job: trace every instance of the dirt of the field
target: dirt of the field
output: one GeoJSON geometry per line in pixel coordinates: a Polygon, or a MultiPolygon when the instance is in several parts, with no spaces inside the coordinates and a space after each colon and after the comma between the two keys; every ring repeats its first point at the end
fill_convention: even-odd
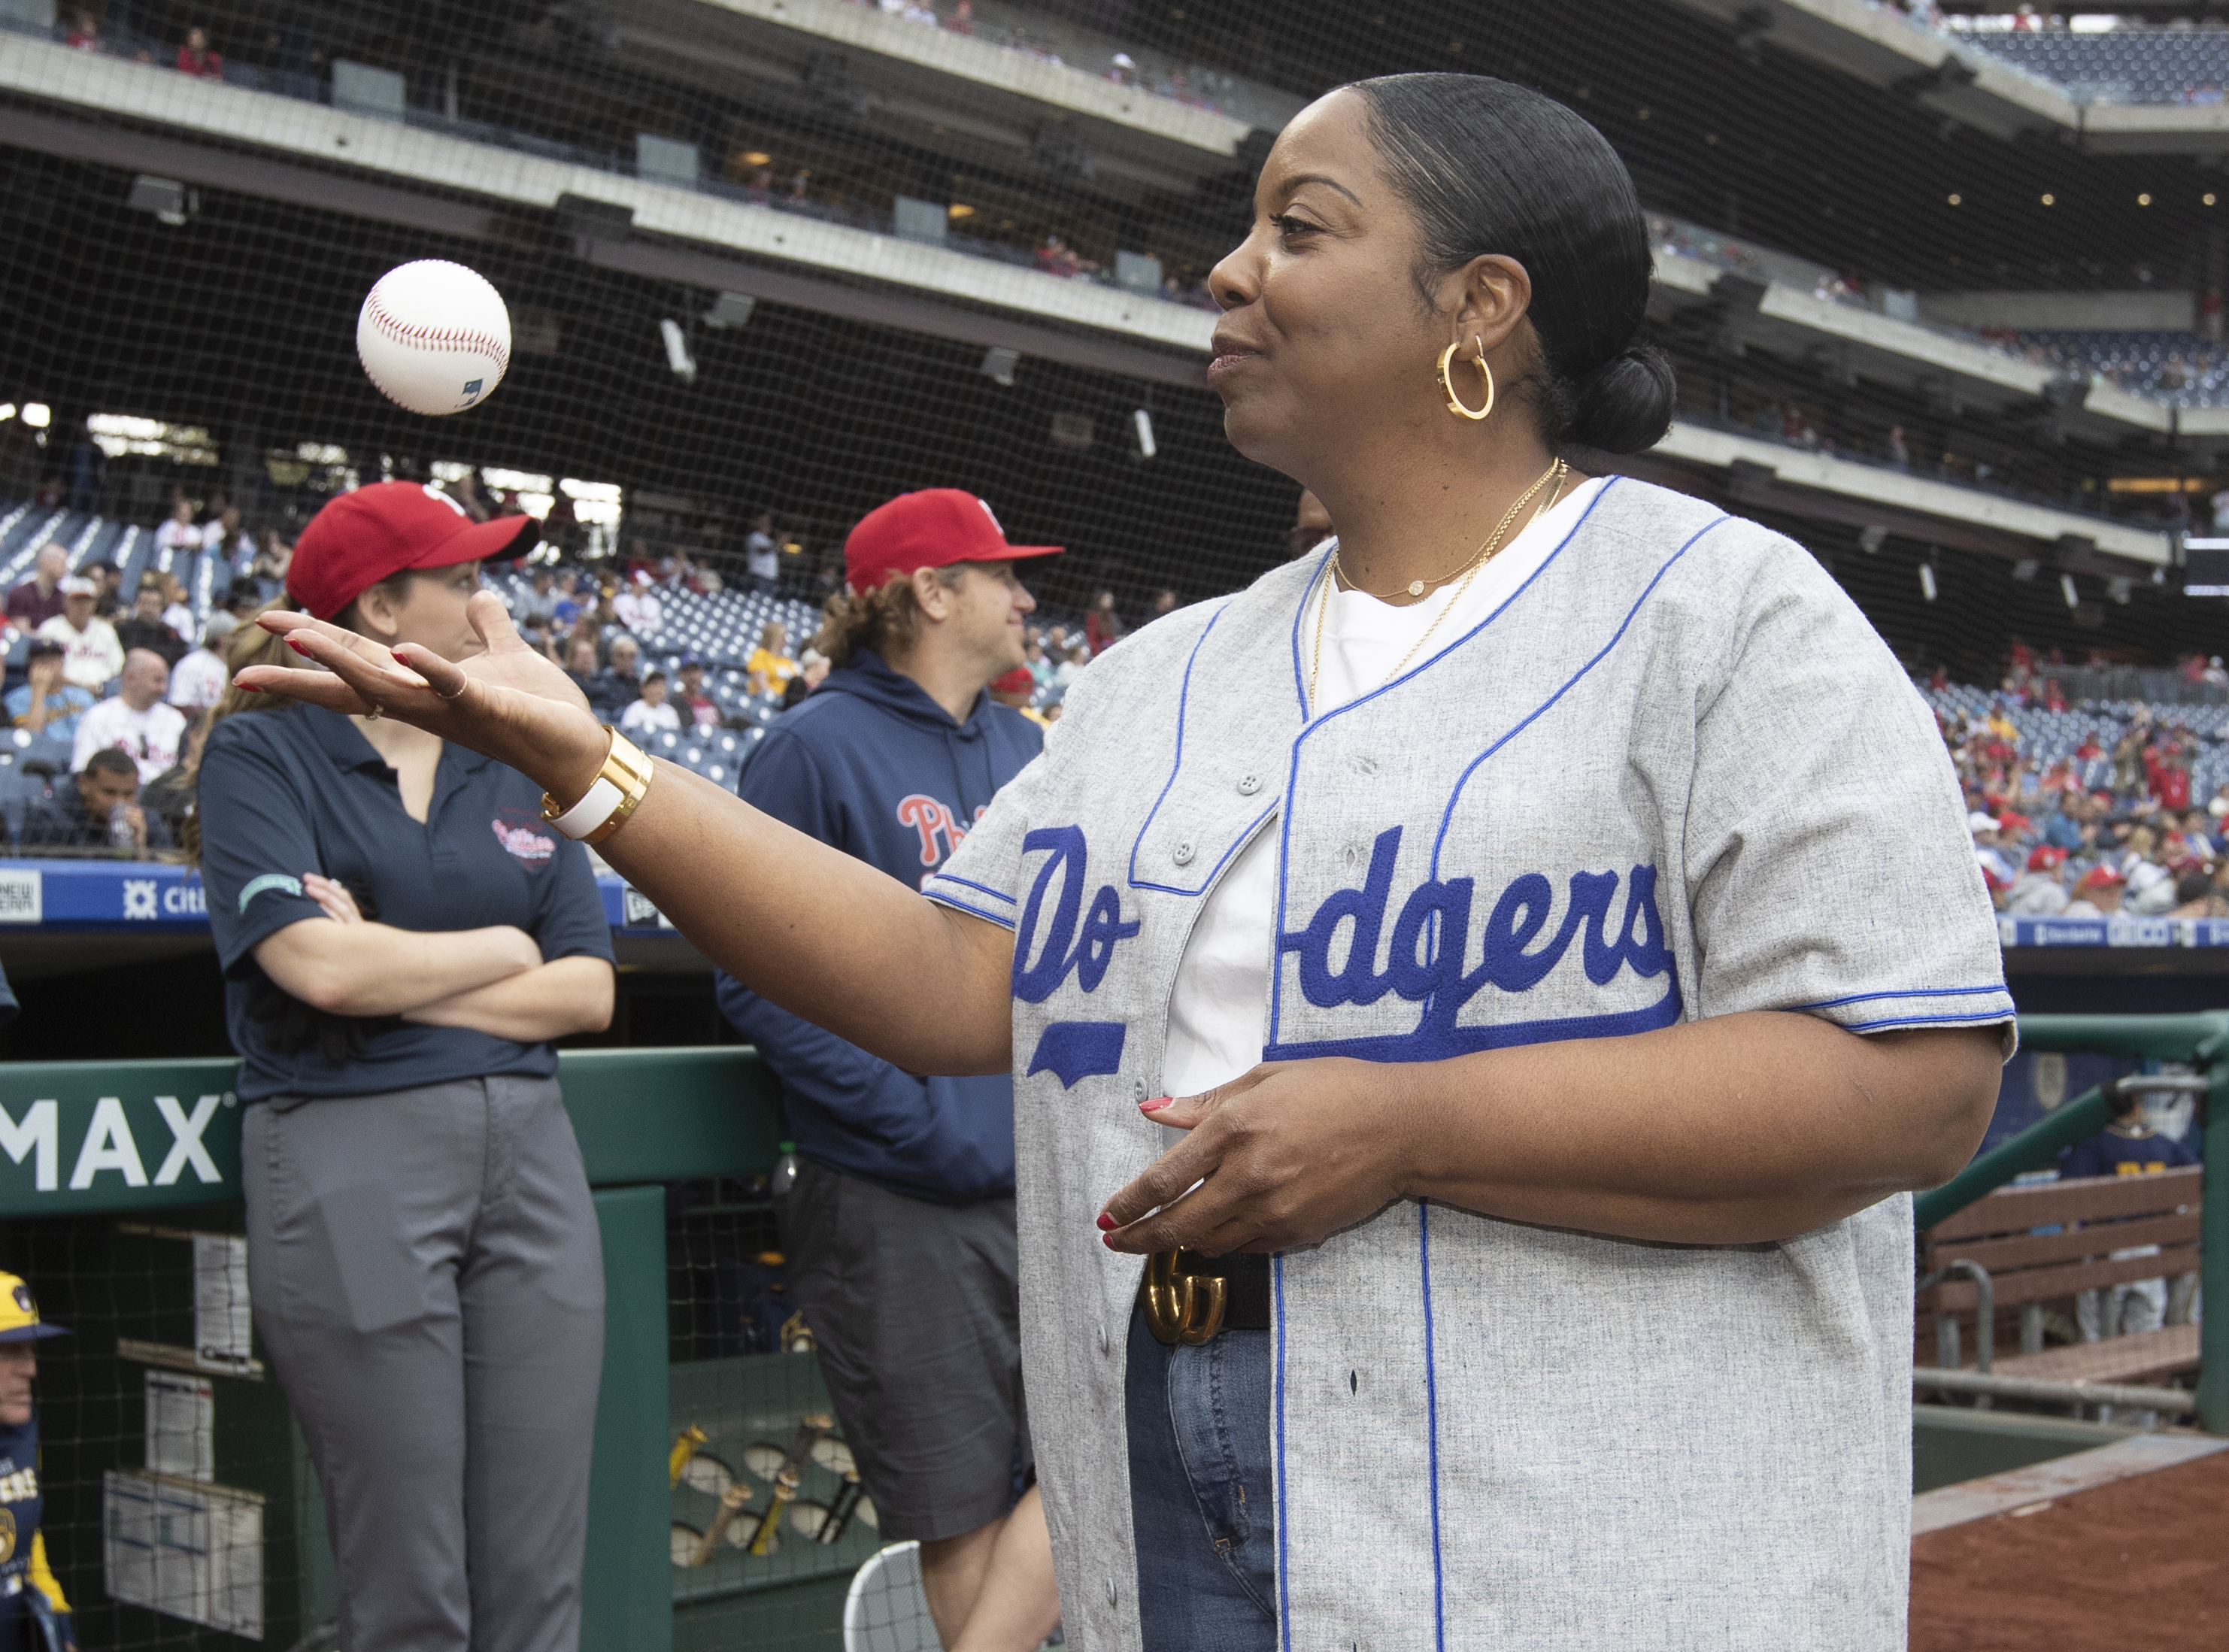
{"type": "Polygon", "coordinates": [[[2229,1451],[2058,1499],[2038,1509],[2000,1514],[1923,1535],[1913,1545],[1910,1645],[1912,1652],[2194,1652],[2229,1647],[2229,1451]]]}

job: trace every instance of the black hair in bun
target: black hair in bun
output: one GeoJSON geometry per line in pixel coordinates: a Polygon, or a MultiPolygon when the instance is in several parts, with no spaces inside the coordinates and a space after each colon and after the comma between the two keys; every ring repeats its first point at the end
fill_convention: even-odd
{"type": "Polygon", "coordinates": [[[1418,218],[1424,244],[1418,285],[1489,253],[1513,257],[1532,278],[1530,320],[1545,357],[1545,370],[1523,387],[1551,447],[1570,443],[1615,453],[1639,453],[1662,437],[1670,424],[1677,382],[1667,357],[1641,342],[1653,271],[1645,221],[1629,176],[1606,139],[1575,112],[1534,91],[1490,77],[1436,73],[1384,76],[1352,84],[1370,105],[1372,132],[1387,174],[1418,218]]]}
{"type": "Polygon", "coordinates": [[[1677,382],[1672,363],[1661,349],[1636,344],[1598,367],[1576,387],[1576,402],[1561,437],[1564,441],[1615,454],[1637,453],[1651,447],[1665,435],[1673,419],[1677,382]]]}

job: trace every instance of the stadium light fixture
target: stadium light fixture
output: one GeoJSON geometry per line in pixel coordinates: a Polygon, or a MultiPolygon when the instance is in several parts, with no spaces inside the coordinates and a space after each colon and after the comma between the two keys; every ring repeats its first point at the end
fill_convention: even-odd
{"type": "Polygon", "coordinates": [[[2132,582],[2126,578],[2115,578],[2108,582],[2108,593],[2110,600],[2117,605],[2127,606],[2131,602],[2132,582]]]}
{"type": "Polygon", "coordinates": [[[2140,192],[2136,197],[2137,204],[2141,207],[2147,208],[2152,204],[2152,196],[2147,192],[2140,192]]]}
{"type": "Polygon", "coordinates": [[[1961,194],[1956,192],[1952,192],[1947,196],[1947,203],[1950,206],[1955,208],[1962,204],[1962,197],[1961,194]]]}
{"type": "Polygon", "coordinates": [[[697,364],[690,350],[686,334],[678,322],[671,318],[661,319],[659,325],[669,367],[671,372],[686,383],[693,384],[697,375],[697,364]]]}
{"type": "Polygon", "coordinates": [[[2055,205],[2056,197],[2052,192],[2044,192],[2040,197],[2040,203],[2045,207],[2048,208],[2055,205]]]}
{"type": "Polygon", "coordinates": [[[2012,577],[2016,582],[2026,583],[2032,582],[2040,569],[2040,559],[2030,557],[2015,561],[2012,569],[2012,577]]]}
{"type": "Polygon", "coordinates": [[[21,410],[21,416],[26,424],[34,427],[42,429],[48,427],[51,422],[51,411],[47,404],[30,402],[23,405],[21,410]]]}
{"type": "Polygon", "coordinates": [[[704,325],[715,330],[742,327],[748,323],[755,309],[756,299],[752,296],[723,291],[719,293],[712,307],[702,318],[704,325]]]}
{"type": "Polygon", "coordinates": [[[2062,573],[2059,582],[2060,591],[2065,605],[2070,610],[2079,606],[2079,595],[2072,574],[2062,573]]]}
{"type": "Polygon", "coordinates": [[[0,422],[3,422],[15,417],[17,411],[16,405],[13,402],[0,404],[0,422]]]}
{"type": "Polygon", "coordinates": [[[178,180],[142,174],[135,177],[125,202],[127,209],[149,214],[170,227],[180,227],[187,223],[198,207],[196,194],[178,180]]]}
{"type": "Polygon", "coordinates": [[[1924,600],[1930,604],[1937,600],[1938,588],[1935,572],[1931,564],[1923,562],[1918,567],[1918,577],[1924,600]]]}
{"type": "Polygon", "coordinates": [[[1888,537],[1889,530],[1886,526],[1880,524],[1869,524],[1862,529],[1858,540],[1861,550],[1868,555],[1876,554],[1888,537]]]}
{"type": "Polygon", "coordinates": [[[1149,411],[1141,408],[1134,411],[1133,421],[1140,456],[1149,460],[1157,455],[1157,448],[1153,425],[1149,411]]]}
{"type": "Polygon", "coordinates": [[[1012,388],[1014,382],[1014,375],[1020,358],[1018,350],[1005,347],[992,347],[987,349],[979,369],[981,374],[1005,388],[1012,388]]]}

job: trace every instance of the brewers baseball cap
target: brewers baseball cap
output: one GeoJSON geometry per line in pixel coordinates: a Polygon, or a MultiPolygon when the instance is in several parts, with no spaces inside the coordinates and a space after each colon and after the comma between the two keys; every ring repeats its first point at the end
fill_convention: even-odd
{"type": "Polygon", "coordinates": [[[395,481],[371,485],[337,497],[322,508],[299,536],[286,580],[287,593],[307,612],[320,620],[333,620],[365,589],[395,574],[524,554],[539,538],[540,524],[531,517],[503,517],[476,524],[448,494],[434,485],[395,481]]]}
{"type": "Polygon", "coordinates": [[[876,588],[893,576],[968,562],[999,562],[1059,554],[1064,547],[1011,545],[987,502],[961,489],[929,489],[899,496],[870,511],[852,530],[845,545],[846,585],[854,592],[876,588]]]}
{"type": "Polygon", "coordinates": [[[42,1322],[34,1297],[21,1277],[0,1271],[0,1343],[14,1343],[70,1334],[67,1328],[42,1322]]]}

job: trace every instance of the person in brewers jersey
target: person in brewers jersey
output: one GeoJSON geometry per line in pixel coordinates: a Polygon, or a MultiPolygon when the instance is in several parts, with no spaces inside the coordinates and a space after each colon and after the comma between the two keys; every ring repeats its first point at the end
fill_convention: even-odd
{"type": "MultiPolygon", "coordinates": [[[[780,1077],[800,1174],[780,1213],[792,1286],[813,1334],[821,1372],[886,1540],[920,1540],[923,1588],[944,1645],[956,1652],[1034,1652],[1058,1617],[1038,1493],[1015,1487],[1031,1462],[1019,1348],[1011,1081],[1005,1076],[919,1078],[812,1025],[723,974],[721,1009],[780,1077]]],[[[1003,786],[1041,751],[1041,731],[986,691],[1020,656],[1023,620],[1036,605],[1018,577],[1025,562],[1057,548],[1010,545],[985,502],[958,488],[903,494],[867,513],[845,543],[847,596],[832,604],[819,641],[835,663],[819,692],[774,724],[745,771],[740,791],[751,805],[917,889],[933,877],[1003,786]]]]}
{"type": "Polygon", "coordinates": [[[598,775],[633,770],[490,599],[474,608],[491,646],[465,669],[414,650],[398,661],[296,620],[275,622],[336,674],[254,672],[259,686],[410,718],[517,763],[700,948],[769,999],[914,1072],[1013,1071],[1025,1372],[1066,1628],[1079,1649],[1326,1648],[1890,1652],[1905,1643],[1913,1189],[1942,1182],[1971,1155],[1991,1112],[2014,1011],[1950,761],[1925,705],[1857,608],[1802,547],[1696,499],[1564,462],[1654,444],[1675,404],[1670,366],[1641,340],[1651,260],[1635,190],[1608,143],[1568,108],[1500,80],[1435,74],[1368,80],[1327,93],[1285,126],[1257,180],[1252,228],[1210,279],[1220,310],[1209,372],[1235,446],[1314,492],[1340,535],[1231,596],[1181,609],[1114,647],[1074,683],[1043,756],[1004,790],[919,899],[671,767],[624,787],[598,775]]]}
{"type": "Polygon", "coordinates": [[[41,1524],[44,1499],[39,1484],[40,1456],[33,1384],[36,1375],[36,1345],[42,1340],[70,1334],[64,1327],[42,1321],[33,1295],[21,1277],[0,1272],[0,1648],[8,1652],[74,1652],[69,1606],[48,1561],[41,1524]]]}

